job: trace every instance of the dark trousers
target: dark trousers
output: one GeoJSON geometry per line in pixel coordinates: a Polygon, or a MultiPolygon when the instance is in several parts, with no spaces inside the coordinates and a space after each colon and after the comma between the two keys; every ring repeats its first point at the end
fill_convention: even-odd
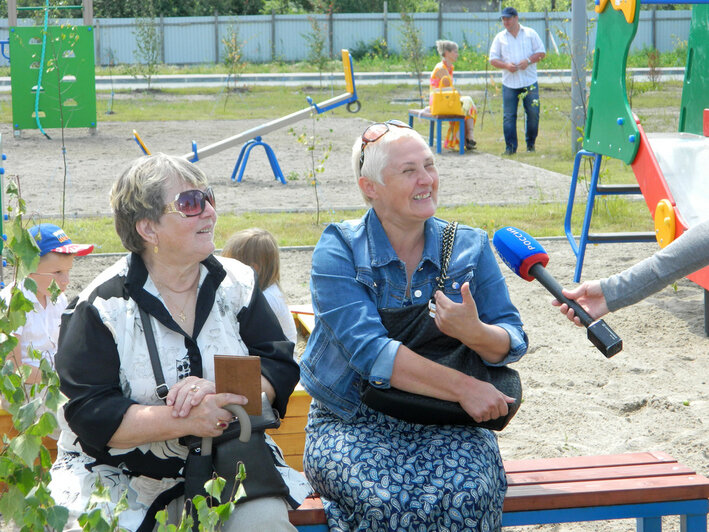
{"type": "Polygon", "coordinates": [[[503,85],[503,129],[507,152],[516,153],[518,145],[516,124],[517,118],[518,102],[521,97],[525,113],[525,136],[527,148],[534,148],[538,132],[540,108],[538,82],[532,85],[527,87],[515,89],[503,85]]]}

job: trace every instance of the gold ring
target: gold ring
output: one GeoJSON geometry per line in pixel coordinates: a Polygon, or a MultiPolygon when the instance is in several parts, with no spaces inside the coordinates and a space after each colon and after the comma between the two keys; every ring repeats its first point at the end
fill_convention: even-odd
{"type": "Polygon", "coordinates": [[[216,424],[216,428],[221,429],[223,429],[227,427],[227,423],[222,421],[218,421],[216,424]]]}
{"type": "Polygon", "coordinates": [[[195,384],[194,384],[190,387],[190,391],[195,393],[201,388],[195,384]]]}

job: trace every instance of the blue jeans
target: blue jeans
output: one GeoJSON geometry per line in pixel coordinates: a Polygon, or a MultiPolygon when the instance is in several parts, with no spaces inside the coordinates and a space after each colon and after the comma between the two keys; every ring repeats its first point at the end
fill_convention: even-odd
{"type": "Polygon", "coordinates": [[[503,129],[506,146],[506,151],[515,153],[518,147],[516,123],[517,119],[518,99],[522,98],[526,118],[525,133],[526,143],[528,149],[533,148],[538,134],[538,130],[540,111],[539,93],[538,84],[536,81],[533,85],[526,87],[515,89],[503,85],[503,129]]]}

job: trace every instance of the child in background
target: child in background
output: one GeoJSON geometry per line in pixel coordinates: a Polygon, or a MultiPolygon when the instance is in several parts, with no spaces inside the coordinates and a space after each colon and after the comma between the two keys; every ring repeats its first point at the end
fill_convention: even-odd
{"type": "Polygon", "coordinates": [[[230,237],[223,249],[222,256],[236,259],[254,269],[258,276],[258,283],[270,306],[277,318],[286,337],[293,343],[297,343],[297,333],[294,321],[280,287],[280,261],[278,245],[273,235],[268,231],[257,228],[252,228],[237,232],[230,237]]]}
{"type": "MultiPolygon", "coordinates": [[[[34,303],[34,310],[26,314],[26,324],[14,332],[19,342],[10,355],[16,367],[24,364],[34,367],[27,382],[31,384],[39,382],[39,359],[29,357],[28,350],[31,346],[53,365],[57,347],[61,316],[68,304],[67,299],[64,293],[70,281],[70,273],[75,255],[88,255],[93,249],[93,245],[74,244],[60,227],[52,224],[40,224],[29,229],[29,233],[38,245],[40,252],[40,258],[36,271],[28,275],[37,285],[36,295],[22,285],[20,288],[26,298],[34,303]],[[53,303],[49,288],[53,280],[61,292],[57,300],[53,303]]],[[[11,297],[12,284],[0,292],[0,296],[8,305],[11,297]]]]}

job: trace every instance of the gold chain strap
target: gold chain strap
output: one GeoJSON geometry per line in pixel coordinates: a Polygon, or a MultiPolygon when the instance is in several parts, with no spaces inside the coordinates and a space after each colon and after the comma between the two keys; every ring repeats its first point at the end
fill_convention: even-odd
{"type": "Polygon", "coordinates": [[[457,230],[458,222],[449,222],[443,232],[441,254],[441,269],[440,274],[437,278],[437,290],[443,290],[445,281],[448,277],[447,272],[448,267],[452,253],[455,236],[457,230]]]}
{"type": "MultiPolygon", "coordinates": [[[[449,222],[447,226],[444,228],[442,240],[441,253],[441,270],[439,276],[436,278],[437,282],[437,286],[436,290],[443,290],[445,281],[448,277],[447,272],[448,267],[452,253],[455,236],[457,230],[458,222],[449,222]]],[[[428,304],[429,312],[430,317],[435,318],[436,307],[433,296],[432,297],[428,304]]]]}

